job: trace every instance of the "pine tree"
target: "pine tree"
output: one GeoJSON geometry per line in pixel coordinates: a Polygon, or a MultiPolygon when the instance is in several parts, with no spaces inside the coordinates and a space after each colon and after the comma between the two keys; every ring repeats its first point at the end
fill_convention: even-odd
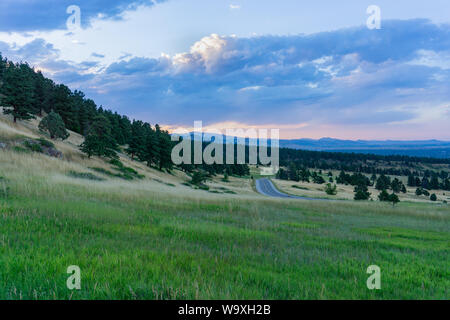
{"type": "Polygon", "coordinates": [[[144,127],[145,134],[144,141],[144,147],[143,152],[140,157],[142,161],[146,161],[148,166],[150,166],[153,164],[159,166],[160,164],[160,153],[161,149],[160,144],[160,133],[159,126],[156,126],[158,130],[154,131],[149,124],[145,124],[144,127]]]}
{"type": "Polygon", "coordinates": [[[10,63],[4,72],[3,79],[3,84],[0,92],[4,95],[1,100],[4,107],[4,114],[12,114],[15,123],[18,120],[28,120],[34,118],[33,114],[33,84],[28,75],[28,65],[20,64],[22,65],[15,65],[10,63]]]}
{"type": "Polygon", "coordinates": [[[69,134],[66,129],[63,121],[59,114],[55,113],[56,112],[51,111],[47,116],[42,119],[39,125],[39,129],[42,131],[47,132],[50,134],[51,139],[57,139],[59,138],[63,140],[67,139],[69,136],[69,134]]]}
{"type": "Polygon", "coordinates": [[[161,170],[164,168],[171,170],[173,165],[171,157],[172,148],[172,144],[170,135],[166,132],[162,130],[159,140],[160,155],[159,162],[159,169],[161,170]]]}
{"type": "Polygon", "coordinates": [[[382,190],[380,194],[378,196],[379,201],[380,201],[384,202],[389,201],[389,196],[388,192],[384,189],[385,190],[382,190]]]}
{"type": "Polygon", "coordinates": [[[400,202],[400,201],[397,195],[393,193],[390,195],[389,196],[389,202],[391,202],[393,206],[399,202],[400,202]]]}
{"type": "Polygon", "coordinates": [[[386,176],[383,174],[382,173],[378,179],[377,178],[376,188],[377,190],[381,190],[388,189],[390,188],[391,182],[390,178],[386,176]]]}
{"type": "Polygon", "coordinates": [[[424,177],[422,180],[421,185],[423,189],[425,189],[429,190],[430,188],[430,186],[429,181],[427,177],[424,177]]]}
{"type": "Polygon", "coordinates": [[[394,193],[399,193],[401,191],[403,183],[402,185],[402,183],[398,178],[394,178],[391,183],[391,187],[394,193]]]}
{"type": "Polygon", "coordinates": [[[74,131],[77,131],[76,113],[73,108],[73,99],[72,94],[70,90],[67,86],[60,84],[55,87],[52,93],[51,102],[53,110],[59,114],[62,118],[67,128],[74,131]]]}
{"type": "Polygon", "coordinates": [[[146,146],[146,139],[142,121],[133,121],[132,125],[131,126],[131,137],[129,141],[128,147],[126,150],[127,153],[131,155],[132,159],[140,154],[143,154],[143,151],[146,146]]]}
{"type": "Polygon", "coordinates": [[[435,190],[439,189],[439,182],[438,178],[436,174],[434,174],[431,179],[430,182],[429,187],[430,185],[430,189],[435,190]]]}
{"type": "Polygon", "coordinates": [[[86,137],[85,140],[81,146],[81,150],[85,153],[90,157],[94,155],[99,156],[112,157],[116,157],[117,144],[111,135],[111,126],[108,119],[103,115],[96,116],[86,137]]]}
{"type": "Polygon", "coordinates": [[[409,175],[408,178],[407,186],[408,185],[410,187],[415,187],[416,185],[415,177],[413,175],[409,175]]]}
{"type": "Polygon", "coordinates": [[[354,188],[355,195],[354,196],[354,200],[368,200],[370,196],[370,194],[366,185],[359,185],[354,188]]]}

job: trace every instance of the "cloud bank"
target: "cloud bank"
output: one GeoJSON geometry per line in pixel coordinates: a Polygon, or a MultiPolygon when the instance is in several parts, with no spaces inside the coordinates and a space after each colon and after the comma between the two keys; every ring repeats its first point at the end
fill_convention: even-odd
{"type": "Polygon", "coordinates": [[[41,30],[64,29],[69,16],[66,12],[67,8],[72,5],[76,5],[83,9],[81,10],[83,25],[85,26],[89,24],[90,19],[95,18],[107,18],[120,19],[121,13],[127,10],[133,10],[140,6],[150,6],[165,0],[112,0],[80,0],[76,1],[70,0],[2,0],[0,3],[0,32],[5,31],[15,31],[20,32],[41,30]]]}
{"type": "Polygon", "coordinates": [[[42,40],[35,40],[20,48],[0,43],[0,50],[15,57],[30,60],[54,78],[84,91],[98,102],[128,115],[150,121],[176,125],[191,125],[194,120],[203,120],[205,124],[236,122],[263,126],[269,124],[299,128],[316,132],[318,136],[335,135],[331,130],[338,130],[343,138],[347,129],[362,132],[397,132],[396,137],[403,131],[406,139],[417,130],[429,130],[430,135],[450,139],[450,133],[445,129],[450,115],[449,61],[450,51],[450,25],[435,25],[427,20],[408,20],[404,21],[384,21],[382,30],[368,30],[365,26],[307,35],[283,36],[265,36],[242,38],[212,34],[194,43],[189,51],[170,56],[163,54],[158,58],[126,56],[104,68],[98,67],[94,58],[101,55],[93,53],[93,60],[76,65],[58,59],[58,52],[42,40]]]}

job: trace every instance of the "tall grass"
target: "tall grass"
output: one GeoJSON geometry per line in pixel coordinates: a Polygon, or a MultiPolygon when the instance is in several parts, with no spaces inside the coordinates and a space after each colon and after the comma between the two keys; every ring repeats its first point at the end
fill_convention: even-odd
{"type": "Polygon", "coordinates": [[[213,194],[178,185],[174,188],[148,179],[130,182],[117,179],[98,181],[69,177],[69,171],[88,172],[93,160],[79,158],[77,162],[50,158],[39,154],[22,154],[11,151],[0,151],[0,173],[7,194],[0,199],[0,299],[345,299],[448,299],[450,285],[449,262],[449,206],[439,205],[403,203],[396,207],[376,202],[319,202],[272,200],[248,193],[239,195],[213,194]],[[366,288],[367,267],[373,264],[380,266],[382,274],[382,290],[372,292],[366,288]],[[68,265],[79,265],[82,272],[82,290],[70,291],[66,286],[68,265]]]}

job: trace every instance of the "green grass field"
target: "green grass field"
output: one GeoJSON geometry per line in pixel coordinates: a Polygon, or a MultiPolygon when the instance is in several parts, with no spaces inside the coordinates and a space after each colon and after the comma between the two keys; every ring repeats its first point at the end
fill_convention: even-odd
{"type": "Polygon", "coordinates": [[[398,207],[375,202],[341,202],[337,203],[251,199],[229,196],[212,198],[204,191],[204,199],[176,192],[168,193],[125,182],[102,182],[65,178],[23,168],[16,161],[17,171],[2,170],[0,212],[0,299],[448,299],[450,284],[449,247],[450,243],[449,208],[443,205],[401,203],[398,207]],[[373,263],[381,268],[381,290],[371,291],[366,288],[366,268],[373,263]],[[81,291],[69,291],[66,286],[68,265],[77,265],[81,268],[82,287],[81,291]]]}

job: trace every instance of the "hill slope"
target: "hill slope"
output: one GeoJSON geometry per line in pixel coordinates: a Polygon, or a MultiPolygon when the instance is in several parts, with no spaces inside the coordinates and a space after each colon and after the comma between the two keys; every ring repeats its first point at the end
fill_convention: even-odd
{"type": "Polygon", "coordinates": [[[0,299],[420,299],[447,299],[450,282],[448,275],[449,208],[442,204],[401,203],[397,206],[376,202],[307,202],[299,200],[267,199],[252,191],[250,179],[233,179],[229,184],[214,180],[208,183],[217,193],[193,189],[181,184],[188,178],[179,171],[170,174],[157,171],[120,155],[121,162],[139,172],[145,178],[128,180],[99,173],[91,168],[96,167],[119,173],[112,165],[99,158],[87,159],[77,149],[82,137],[73,134],[67,142],[55,142],[55,148],[63,152],[63,159],[19,149],[24,139],[40,138],[35,121],[15,125],[6,117],[0,115],[0,142],[8,147],[0,149],[0,299]],[[382,290],[367,290],[367,267],[374,264],[381,266],[382,290]],[[67,267],[75,264],[81,268],[81,290],[72,291],[67,288],[67,267]],[[97,180],[88,175],[73,175],[87,172],[103,180],[97,180]],[[222,188],[233,190],[238,194],[225,193],[222,188]]]}

